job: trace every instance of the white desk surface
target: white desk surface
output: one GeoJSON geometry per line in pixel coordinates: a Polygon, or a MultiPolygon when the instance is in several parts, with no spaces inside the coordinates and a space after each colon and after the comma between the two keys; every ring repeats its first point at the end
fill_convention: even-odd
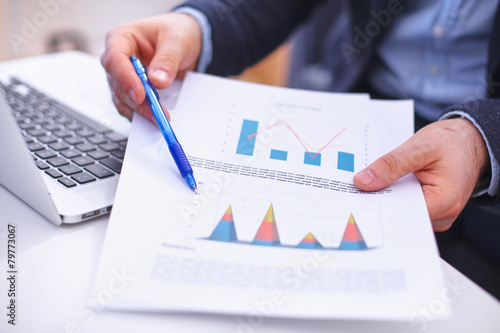
{"type": "MultiPolygon", "coordinates": [[[[453,311],[452,318],[439,321],[432,320],[432,303],[426,315],[423,308],[420,316],[403,322],[351,321],[319,321],[276,319],[263,317],[245,318],[218,315],[175,313],[143,313],[104,311],[92,312],[86,307],[97,295],[91,295],[91,289],[105,235],[108,217],[102,217],[83,223],[58,227],[51,224],[0,185],[0,244],[0,263],[3,273],[0,283],[0,302],[2,310],[0,314],[0,332],[48,332],[52,333],[71,332],[293,332],[390,332],[398,333],[430,332],[500,332],[500,303],[452,267],[443,261],[443,267],[447,283],[441,298],[435,300],[434,305],[444,301],[451,303],[453,311]],[[7,324],[7,286],[6,240],[8,223],[15,223],[17,227],[17,244],[18,286],[16,327],[7,324]]],[[[101,90],[103,95],[90,102],[107,100],[103,96],[108,96],[105,80],[97,60],[77,53],[70,52],[53,56],[47,56],[0,64],[0,71],[19,71],[22,77],[36,80],[42,74],[55,69],[64,74],[78,79],[79,83],[66,90],[70,94],[80,94],[88,82],[94,80],[94,89],[101,90]],[[91,70],[81,70],[90,65],[91,70]]],[[[109,113],[111,119],[115,116],[107,103],[103,102],[101,112],[109,113]]],[[[60,82],[46,88],[57,91],[60,82]]],[[[120,129],[127,131],[127,123],[119,123],[120,129]]]]}

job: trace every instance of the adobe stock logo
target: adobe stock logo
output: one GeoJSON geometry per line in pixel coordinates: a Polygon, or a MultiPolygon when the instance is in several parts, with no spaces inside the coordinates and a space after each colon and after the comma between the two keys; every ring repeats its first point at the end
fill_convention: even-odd
{"type": "Polygon", "coordinates": [[[72,0],[40,0],[38,3],[40,9],[32,15],[31,20],[24,16],[21,19],[22,25],[20,30],[20,34],[12,31],[8,33],[7,37],[15,53],[19,53],[21,45],[25,45],[26,44],[38,35],[39,31],[49,23],[50,19],[55,17],[59,13],[61,5],[65,5],[72,0]]]}
{"type": "Polygon", "coordinates": [[[354,33],[353,42],[352,45],[343,41],[340,45],[343,54],[348,63],[352,63],[352,54],[358,54],[371,43],[372,39],[376,37],[381,33],[382,29],[388,26],[391,22],[393,16],[401,13],[404,9],[399,0],[390,0],[387,5],[387,9],[382,9],[377,12],[373,10],[369,13],[373,19],[367,22],[364,27],[364,32],[360,27],[356,26],[353,29],[354,33]]]}

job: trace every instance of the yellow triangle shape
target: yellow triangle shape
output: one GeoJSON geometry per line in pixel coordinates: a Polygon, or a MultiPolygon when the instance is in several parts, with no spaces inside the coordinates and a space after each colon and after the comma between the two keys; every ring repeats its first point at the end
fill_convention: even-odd
{"type": "Polygon", "coordinates": [[[315,238],[310,231],[304,238],[304,240],[315,240],[315,238]]]}
{"type": "Polygon", "coordinates": [[[350,214],[350,218],[349,216],[348,224],[356,224],[355,220],[351,212],[350,214]]]}
{"type": "Polygon", "coordinates": [[[263,221],[264,222],[269,222],[274,223],[275,221],[274,213],[273,208],[272,202],[267,212],[263,221]]]}
{"type": "Polygon", "coordinates": [[[231,205],[230,205],[227,210],[225,214],[233,215],[232,214],[232,210],[231,205]]]}

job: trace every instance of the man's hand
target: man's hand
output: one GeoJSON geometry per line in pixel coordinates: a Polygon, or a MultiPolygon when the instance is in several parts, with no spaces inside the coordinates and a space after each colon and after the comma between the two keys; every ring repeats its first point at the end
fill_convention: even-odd
{"type": "Polygon", "coordinates": [[[115,106],[121,114],[131,119],[135,110],[153,121],[153,116],[145,100],[145,93],[144,88],[129,59],[130,55],[136,55],[146,67],[149,79],[154,86],[159,89],[168,88],[175,78],[184,76],[187,71],[195,69],[201,50],[201,32],[197,21],[189,15],[178,13],[170,13],[141,20],[120,26],[110,31],[106,38],[106,50],[101,58],[101,62],[108,74],[108,80],[115,106]]]}
{"type": "Polygon", "coordinates": [[[389,153],[381,157],[354,177],[354,183],[359,189],[367,191],[377,191],[390,185],[398,179],[412,172],[420,181],[433,227],[435,231],[445,231],[451,226],[468,201],[480,177],[486,170],[489,164],[489,157],[486,145],[481,134],[471,122],[462,118],[435,122],[423,128],[403,144],[389,153]]]}

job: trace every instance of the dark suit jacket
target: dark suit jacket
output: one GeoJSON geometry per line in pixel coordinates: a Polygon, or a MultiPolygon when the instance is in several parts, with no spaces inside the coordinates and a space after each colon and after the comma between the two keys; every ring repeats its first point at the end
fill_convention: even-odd
{"type": "MultiPolygon", "coordinates": [[[[326,37],[333,41],[323,65],[333,74],[333,79],[328,89],[332,91],[362,91],[364,86],[364,76],[374,57],[374,51],[390,25],[378,23],[373,14],[382,11],[388,11],[392,16],[402,12],[410,0],[355,0],[344,2],[337,0],[330,1],[314,0],[189,0],[182,6],[190,6],[200,10],[206,14],[212,29],[213,59],[207,70],[208,73],[225,76],[238,74],[244,69],[260,60],[285,41],[292,31],[308,18],[313,11],[318,9],[332,11],[332,22],[327,26],[335,25],[335,33],[330,33],[331,29],[326,37]],[[333,2],[349,6],[351,16],[347,19],[337,13],[338,5],[331,6],[333,2]]],[[[497,9],[491,40],[496,42],[491,43],[488,66],[488,98],[456,106],[452,106],[447,110],[461,110],[470,114],[482,128],[497,160],[500,161],[500,46],[500,13],[497,9]]],[[[477,201],[492,203],[499,201],[499,194],[495,198],[485,195],[477,201]]]]}

